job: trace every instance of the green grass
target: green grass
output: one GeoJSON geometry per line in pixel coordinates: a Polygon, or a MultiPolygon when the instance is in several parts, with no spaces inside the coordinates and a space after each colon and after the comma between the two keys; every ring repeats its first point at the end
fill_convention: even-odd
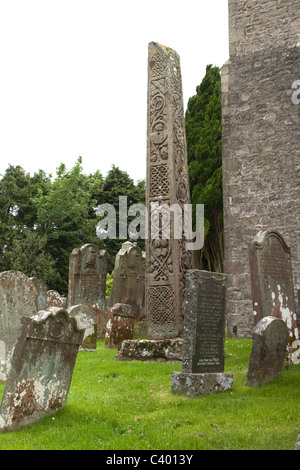
{"type": "MultiPolygon", "coordinates": [[[[263,387],[253,388],[246,385],[246,377],[252,341],[244,339],[226,339],[226,354],[225,371],[234,373],[234,390],[192,399],[172,393],[170,389],[172,371],[181,371],[181,364],[130,362],[115,362],[116,350],[105,349],[103,340],[98,341],[97,352],[79,352],[66,407],[57,413],[18,431],[0,434],[0,449],[15,450],[73,450],[145,450],[237,450],[293,450],[295,445],[300,426],[300,365],[291,365],[284,368],[281,375],[263,387]]],[[[0,394],[4,389],[4,385],[0,385],[0,394]]]]}

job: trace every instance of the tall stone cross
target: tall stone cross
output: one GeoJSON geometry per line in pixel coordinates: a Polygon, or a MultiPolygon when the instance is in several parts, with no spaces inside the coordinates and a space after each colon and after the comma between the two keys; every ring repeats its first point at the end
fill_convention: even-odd
{"type": "Polygon", "coordinates": [[[146,197],[148,224],[148,237],[146,241],[146,309],[148,332],[148,337],[155,339],[180,336],[182,331],[185,282],[185,271],[192,268],[192,253],[186,250],[184,236],[180,238],[174,235],[174,220],[184,222],[184,217],[180,218],[180,211],[183,215],[184,204],[190,204],[190,198],[185,133],[184,110],[183,106],[180,58],[174,50],[153,42],[148,45],[148,102],[147,125],[147,182],[146,197]],[[167,210],[176,204],[177,212],[167,210]]]}

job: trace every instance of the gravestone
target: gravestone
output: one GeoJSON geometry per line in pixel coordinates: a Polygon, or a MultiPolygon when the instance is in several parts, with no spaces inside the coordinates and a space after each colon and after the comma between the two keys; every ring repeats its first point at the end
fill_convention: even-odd
{"type": "Polygon", "coordinates": [[[286,347],[288,339],[288,329],[286,323],[281,319],[269,316],[267,316],[260,320],[254,329],[252,349],[247,374],[247,384],[254,387],[258,387],[267,383],[281,373],[285,358],[286,347]]]}
{"type": "Polygon", "coordinates": [[[119,346],[124,340],[132,339],[134,335],[135,316],[131,305],[122,303],[116,303],[109,311],[108,316],[108,320],[106,328],[105,345],[106,348],[115,348],[119,346]]]}
{"type": "Polygon", "coordinates": [[[7,372],[9,371],[11,354],[16,341],[21,331],[21,317],[26,316],[30,317],[34,315],[38,312],[39,308],[40,291],[36,287],[36,282],[29,278],[24,274],[18,271],[11,270],[0,273],[0,363],[0,382],[5,381],[7,372]]]}
{"type": "Polygon", "coordinates": [[[233,374],[224,372],[225,352],[224,348],[225,342],[225,314],[226,278],[224,274],[195,270],[189,270],[186,276],[186,306],[184,326],[182,372],[176,372],[172,373],[171,387],[172,391],[184,393],[190,397],[231,389],[233,385],[233,374]]]}
{"type": "Polygon", "coordinates": [[[295,450],[300,450],[300,432],[299,432],[295,448],[295,450]]]}
{"type": "Polygon", "coordinates": [[[183,211],[184,204],[190,204],[188,169],[185,134],[185,129],[180,60],[179,56],[174,50],[153,42],[148,45],[148,99],[147,130],[147,157],[146,200],[148,223],[148,235],[146,241],[146,313],[148,333],[148,338],[154,339],[173,338],[182,334],[183,322],[185,280],[185,272],[192,267],[192,257],[190,252],[186,250],[184,237],[176,239],[174,235],[175,230],[174,219],[166,209],[176,204],[183,211]],[[170,237],[166,237],[167,224],[170,229],[170,237]]]}
{"type": "Polygon", "coordinates": [[[296,308],[297,321],[298,333],[300,332],[300,289],[297,290],[298,298],[298,304],[296,308]]]}
{"type": "Polygon", "coordinates": [[[42,281],[35,277],[29,277],[30,280],[34,285],[38,293],[38,310],[43,310],[46,308],[47,298],[47,287],[42,281]]]}
{"type": "Polygon", "coordinates": [[[67,298],[58,293],[56,290],[48,290],[46,293],[46,309],[53,307],[66,308],[67,306],[67,298]]]}
{"type": "Polygon", "coordinates": [[[299,339],[299,334],[297,322],[291,262],[291,255],[290,250],[281,234],[276,231],[260,231],[255,237],[253,243],[249,246],[253,309],[255,326],[263,317],[272,316],[284,320],[287,325],[289,332],[289,338],[287,348],[289,350],[294,341],[299,339]]]}
{"type": "Polygon", "coordinates": [[[95,311],[89,306],[84,304],[73,306],[67,309],[69,315],[75,318],[79,329],[84,329],[84,334],[82,342],[80,346],[79,350],[92,351],[96,351],[97,347],[97,319],[95,311]]]}
{"type": "Polygon", "coordinates": [[[90,305],[95,311],[97,315],[98,331],[99,336],[105,334],[106,320],[106,293],[107,261],[107,254],[106,250],[99,250],[96,245],[90,243],[84,245],[80,248],[75,248],[72,252],[70,257],[69,270],[68,303],[68,308],[74,305],[85,304],[90,305]]]}
{"type": "Polygon", "coordinates": [[[122,247],[117,254],[115,260],[113,283],[110,298],[110,307],[118,303],[122,303],[131,305],[137,321],[142,320],[144,314],[145,292],[145,255],[139,247],[128,241],[122,244],[122,247]]]}
{"type": "Polygon", "coordinates": [[[11,370],[8,376],[0,410],[0,432],[17,430],[59,410],[65,405],[67,399],[78,349],[82,341],[84,330],[78,329],[75,318],[69,316],[66,310],[57,308],[50,311],[42,311],[31,318],[22,317],[22,329],[13,353],[11,370]]]}

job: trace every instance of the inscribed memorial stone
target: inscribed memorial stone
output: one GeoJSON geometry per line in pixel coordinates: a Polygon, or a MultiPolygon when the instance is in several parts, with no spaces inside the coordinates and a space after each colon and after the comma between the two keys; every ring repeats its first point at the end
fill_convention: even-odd
{"type": "Polygon", "coordinates": [[[185,270],[192,268],[192,260],[191,253],[186,250],[184,238],[174,239],[174,219],[166,214],[164,207],[170,208],[174,203],[183,210],[184,204],[190,204],[184,116],[180,62],[178,54],[174,50],[153,42],[149,44],[148,69],[147,165],[146,203],[148,211],[148,237],[146,241],[146,313],[149,338],[160,339],[182,335],[185,283],[185,270]],[[163,233],[169,223],[170,237],[164,237],[163,233]]]}
{"type": "Polygon", "coordinates": [[[196,396],[232,388],[233,380],[233,374],[224,373],[225,351],[225,314],[226,278],[224,274],[195,270],[188,270],[186,278],[186,307],[184,325],[184,335],[182,367],[182,372],[173,372],[171,386],[173,391],[185,393],[189,396],[196,396]]]}
{"type": "Polygon", "coordinates": [[[254,322],[256,325],[263,317],[270,316],[283,319],[287,325],[289,332],[289,345],[299,338],[298,328],[296,314],[296,307],[294,293],[290,249],[287,245],[283,237],[276,231],[260,231],[255,237],[253,242],[250,246],[250,265],[254,322]]]}
{"type": "Polygon", "coordinates": [[[32,423],[48,415],[56,412],[64,406],[66,402],[77,355],[78,349],[82,341],[84,330],[79,330],[75,318],[69,316],[68,312],[63,309],[55,308],[50,311],[42,311],[31,318],[25,317],[21,318],[22,326],[21,332],[13,352],[12,366],[8,376],[0,410],[0,432],[15,430],[32,423]]]}
{"type": "Polygon", "coordinates": [[[97,314],[97,325],[98,337],[104,336],[106,325],[106,288],[107,266],[108,259],[106,250],[99,250],[97,246],[93,244],[85,244],[80,249],[76,248],[71,252],[69,267],[68,307],[75,305],[86,304],[91,306],[97,314]]]}
{"type": "Polygon", "coordinates": [[[122,244],[122,247],[117,254],[115,260],[113,283],[110,299],[110,306],[120,303],[131,305],[137,321],[143,319],[145,295],[145,255],[139,247],[128,241],[122,244]]]}
{"type": "Polygon", "coordinates": [[[68,306],[83,304],[90,304],[105,309],[106,305],[106,287],[107,265],[107,254],[105,250],[99,250],[97,246],[93,244],[85,244],[79,249],[77,248],[72,251],[70,259],[69,276],[68,306]]]}

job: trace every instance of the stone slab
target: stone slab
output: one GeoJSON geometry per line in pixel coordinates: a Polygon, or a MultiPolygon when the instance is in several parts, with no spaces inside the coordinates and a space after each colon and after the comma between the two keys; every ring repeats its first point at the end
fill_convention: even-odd
{"type": "Polygon", "coordinates": [[[21,333],[16,343],[13,353],[10,372],[8,376],[0,410],[0,432],[14,431],[54,413],[61,409],[66,404],[78,350],[83,338],[84,330],[78,329],[76,319],[70,316],[66,310],[57,308],[51,311],[42,311],[31,318],[23,317],[21,333]]]}
{"type": "Polygon", "coordinates": [[[173,372],[171,379],[171,391],[184,394],[191,398],[198,397],[213,393],[221,392],[233,389],[233,374],[224,372],[218,373],[195,373],[173,372]]]}
{"type": "Polygon", "coordinates": [[[96,351],[97,347],[97,317],[95,312],[93,308],[87,305],[82,304],[80,305],[73,306],[67,309],[69,314],[76,319],[78,328],[84,329],[84,336],[81,344],[79,350],[92,351],[96,351]]]}
{"type": "Polygon", "coordinates": [[[21,331],[22,327],[20,318],[24,316],[29,317],[33,316],[39,311],[40,291],[36,286],[36,282],[33,278],[29,278],[20,271],[12,270],[0,272],[0,382],[5,381],[10,368],[10,362],[13,349],[21,331]]]}
{"type": "Polygon", "coordinates": [[[171,338],[173,339],[155,340],[133,340],[123,341],[116,356],[116,360],[123,361],[147,361],[170,362],[180,362],[182,359],[182,345],[183,341],[182,338],[171,338]]]}
{"type": "Polygon", "coordinates": [[[88,243],[79,248],[75,248],[70,255],[69,270],[68,301],[68,307],[81,304],[88,304],[106,310],[106,288],[107,266],[107,253],[105,250],[101,250],[94,244],[88,243]]]}
{"type": "Polygon", "coordinates": [[[132,306],[128,304],[116,303],[108,312],[108,319],[106,328],[105,343],[105,348],[117,348],[124,340],[128,340],[133,339],[134,333],[135,320],[135,316],[133,313],[132,306]]]}
{"type": "Polygon", "coordinates": [[[184,333],[183,362],[182,371],[187,373],[224,372],[225,350],[224,352],[225,336],[225,309],[226,277],[224,274],[197,270],[188,270],[186,276],[186,303],[184,325],[184,333]]]}
{"type": "Polygon", "coordinates": [[[254,331],[252,348],[250,358],[247,375],[247,384],[254,387],[257,387],[265,384],[280,374],[285,360],[286,346],[288,339],[288,329],[284,320],[269,316],[263,318],[256,326],[254,331]]]}
{"type": "Polygon", "coordinates": [[[56,290],[48,290],[46,294],[46,309],[53,307],[66,308],[67,306],[67,298],[58,293],[56,290]]]}
{"type": "Polygon", "coordinates": [[[145,254],[139,247],[128,241],[126,241],[122,246],[115,258],[114,272],[112,289],[109,300],[109,306],[112,306],[118,303],[128,304],[132,306],[134,312],[137,320],[139,321],[143,319],[145,311],[145,254]]]}

